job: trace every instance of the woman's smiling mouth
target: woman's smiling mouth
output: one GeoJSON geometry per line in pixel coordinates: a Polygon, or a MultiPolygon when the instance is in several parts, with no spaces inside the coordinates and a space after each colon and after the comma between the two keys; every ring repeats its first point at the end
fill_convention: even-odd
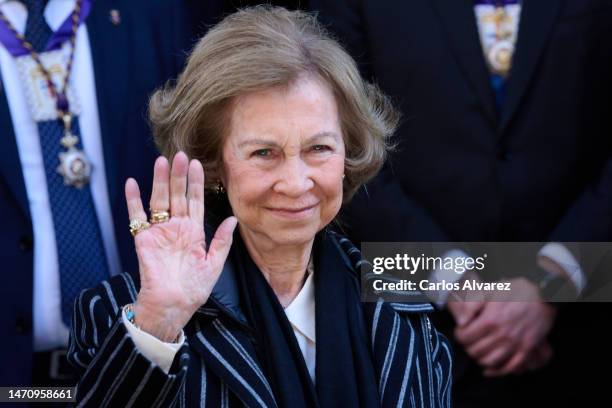
{"type": "Polygon", "coordinates": [[[320,203],[316,203],[310,206],[294,207],[265,207],[265,209],[269,211],[273,214],[280,217],[284,218],[293,219],[299,219],[306,218],[312,215],[320,203]]]}

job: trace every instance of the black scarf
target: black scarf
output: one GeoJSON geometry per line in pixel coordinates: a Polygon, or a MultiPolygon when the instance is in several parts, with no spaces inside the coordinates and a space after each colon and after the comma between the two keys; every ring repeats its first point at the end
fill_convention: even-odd
{"type": "Polygon", "coordinates": [[[280,407],[371,407],[380,405],[377,382],[360,303],[358,280],[346,263],[340,248],[324,230],[317,235],[313,246],[314,268],[316,335],[316,388],[312,382],[292,328],[280,303],[259,269],[251,259],[238,233],[235,234],[233,257],[240,294],[241,308],[250,324],[254,329],[257,354],[275,397],[280,407]]]}

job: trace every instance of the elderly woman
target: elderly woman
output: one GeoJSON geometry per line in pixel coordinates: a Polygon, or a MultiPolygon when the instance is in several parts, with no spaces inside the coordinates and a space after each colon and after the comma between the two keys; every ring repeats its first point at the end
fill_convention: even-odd
{"type": "Polygon", "coordinates": [[[81,294],[75,306],[69,359],[81,371],[76,400],[87,406],[315,407],[442,406],[450,405],[450,354],[446,341],[431,326],[425,314],[430,305],[361,303],[358,273],[359,251],[328,228],[349,196],[382,167],[396,115],[380,93],[361,79],[353,61],[325,32],[312,16],[279,8],[257,7],[235,13],[210,30],[194,49],[176,85],[157,92],[151,100],[150,117],[160,149],[172,162],[161,156],[155,163],[149,222],[135,180],[127,180],[125,191],[140,269],[136,279],[125,273],[81,294]]]}

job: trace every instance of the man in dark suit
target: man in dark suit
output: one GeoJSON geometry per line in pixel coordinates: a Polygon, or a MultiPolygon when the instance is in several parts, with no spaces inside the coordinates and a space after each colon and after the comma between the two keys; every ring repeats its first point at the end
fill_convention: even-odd
{"type": "MultiPolygon", "coordinates": [[[[182,68],[186,54],[194,41],[199,24],[214,22],[221,14],[224,2],[189,2],[190,10],[185,10],[185,4],[172,1],[76,1],[62,2],[50,1],[7,1],[0,3],[0,10],[5,19],[0,47],[1,74],[0,93],[0,133],[4,142],[0,154],[0,212],[3,216],[0,249],[4,284],[0,290],[0,326],[3,334],[0,350],[0,385],[50,385],[71,382],[69,368],[64,362],[70,316],[66,319],[63,305],[72,303],[72,299],[65,299],[62,265],[69,264],[61,257],[74,256],[64,245],[79,241],[80,231],[70,231],[70,227],[81,229],[90,221],[103,245],[103,274],[111,275],[125,271],[137,271],[133,242],[128,230],[122,187],[128,176],[144,181],[142,186],[151,186],[152,164],[157,155],[146,120],[146,108],[149,94],[167,80],[176,77],[182,68]],[[74,65],[69,81],[81,107],[78,117],[80,129],[73,123],[72,132],[82,139],[84,152],[93,166],[91,178],[79,192],[87,191],[89,207],[93,203],[94,212],[87,213],[82,205],[76,205],[70,213],[58,215],[67,201],[54,202],[57,191],[52,191],[57,163],[44,164],[49,133],[33,116],[25,80],[19,67],[20,61],[31,56],[17,53],[5,44],[20,44],[12,34],[10,27],[23,34],[44,60],[47,46],[61,31],[60,23],[80,7],[91,11],[75,32],[74,65]],[[47,30],[52,40],[40,36],[47,30]],[[36,13],[41,16],[40,21],[33,21],[36,13]],[[40,50],[35,44],[38,40],[42,41],[40,50]]],[[[72,259],[72,269],[86,275],[88,266],[72,259]]],[[[94,244],[88,241],[83,248],[90,249],[94,244]]],[[[72,184],[57,188],[76,189],[72,184]]],[[[53,117],[49,126],[57,126],[53,117]]]]}
{"type": "MultiPolygon", "coordinates": [[[[339,36],[367,74],[398,103],[405,117],[397,135],[398,151],[380,176],[344,211],[345,223],[354,241],[609,241],[612,233],[612,126],[609,96],[612,91],[612,2],[604,0],[499,1],[470,1],[418,0],[410,1],[312,0],[310,6],[339,36]],[[516,22],[514,37],[509,36],[509,53],[498,55],[486,38],[487,31],[499,35],[501,26],[488,31],[486,25],[505,12],[481,19],[477,6],[484,4],[497,8],[515,7],[509,13],[516,22]]],[[[586,336],[598,328],[588,323],[604,316],[608,308],[572,304],[557,314],[557,307],[538,302],[522,306],[514,319],[503,322],[485,311],[496,306],[500,312],[506,306],[485,301],[466,316],[453,310],[454,320],[472,319],[474,315],[491,316],[489,330],[458,333],[455,397],[458,406],[490,406],[597,401],[603,397],[602,382],[589,375],[572,376],[574,372],[591,373],[595,364],[602,364],[605,342],[586,336]],[[556,320],[553,331],[541,330],[529,350],[523,350],[523,364],[499,371],[486,366],[485,361],[468,359],[471,342],[497,331],[505,331],[519,345],[522,330],[507,330],[521,326],[535,333],[538,325],[549,326],[556,320]],[[544,369],[516,376],[529,367],[530,360],[539,362],[531,368],[544,365],[550,359],[549,341],[556,355],[544,369]],[[590,391],[578,393],[579,383],[590,391]],[[558,389],[565,389],[562,397],[558,398],[558,389]],[[496,377],[484,378],[483,371],[496,377]]],[[[500,366],[517,356],[508,352],[500,366]]]]}

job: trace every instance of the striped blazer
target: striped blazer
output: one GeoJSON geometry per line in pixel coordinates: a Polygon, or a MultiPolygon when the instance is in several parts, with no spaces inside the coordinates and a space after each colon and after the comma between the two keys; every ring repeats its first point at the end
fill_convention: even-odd
{"type": "MultiPolygon", "coordinates": [[[[257,360],[252,340],[231,298],[231,270],[224,270],[207,303],[200,308],[185,328],[186,342],[177,353],[168,374],[142,355],[135,346],[121,320],[121,306],[135,301],[138,289],[137,284],[128,273],[116,276],[94,288],[83,291],[75,303],[68,358],[81,374],[76,393],[78,406],[106,407],[131,406],[154,407],[276,407],[277,403],[257,360]]],[[[449,407],[451,403],[451,353],[448,342],[431,324],[426,314],[434,308],[429,304],[405,304],[380,302],[367,309],[364,315],[369,332],[372,357],[378,379],[381,405],[397,407],[449,407]]],[[[354,273],[361,258],[359,251],[346,239],[332,233],[339,250],[354,273]]]]}

